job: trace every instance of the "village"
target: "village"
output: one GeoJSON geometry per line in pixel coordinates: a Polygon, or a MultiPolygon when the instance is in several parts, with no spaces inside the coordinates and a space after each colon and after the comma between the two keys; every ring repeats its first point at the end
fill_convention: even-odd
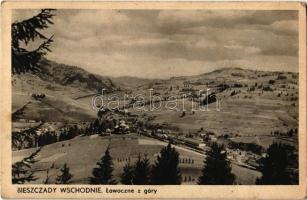
{"type": "MultiPolygon", "coordinates": [[[[42,147],[80,137],[100,138],[104,140],[115,140],[129,138],[146,138],[164,143],[171,143],[177,148],[182,148],[186,151],[190,151],[205,156],[210,149],[211,143],[217,143],[224,146],[227,159],[234,165],[254,171],[258,171],[261,166],[259,161],[266,156],[266,148],[275,140],[289,141],[296,144],[297,129],[290,127],[283,130],[268,131],[261,134],[249,134],[224,130],[217,132],[203,125],[195,125],[193,129],[186,131],[173,127],[172,122],[160,122],[157,114],[162,111],[170,113],[180,120],[189,120],[203,112],[208,114],[221,113],[221,109],[228,109],[224,99],[245,98],[254,95],[262,95],[266,98],[274,98],[267,95],[273,92],[265,88],[277,87],[284,91],[283,83],[276,85],[276,82],[270,81],[275,74],[271,72],[271,75],[261,76],[266,78],[267,84],[258,85],[254,83],[247,84],[236,81],[226,83],[223,77],[217,83],[208,79],[205,83],[196,77],[196,81],[188,81],[180,80],[180,84],[176,83],[177,79],[173,79],[170,83],[162,81],[139,88],[123,98],[114,98],[113,94],[99,97],[101,102],[90,104],[97,95],[93,96],[84,95],[92,111],[97,112],[96,117],[89,121],[71,122],[47,121],[31,119],[25,119],[21,117],[23,112],[27,112],[27,107],[34,103],[41,103],[45,105],[54,107],[48,94],[41,92],[31,94],[31,101],[15,111],[12,135],[12,150],[18,150],[42,147]],[[197,105],[199,110],[195,110],[193,105],[197,105]],[[114,104],[114,99],[121,102],[114,104]]],[[[183,168],[190,168],[194,165],[200,167],[202,162],[196,160],[192,157],[182,156],[179,161],[183,168]]],[[[184,173],[183,182],[192,184],[197,181],[198,168],[195,173],[184,173]]],[[[135,158],[128,156],[113,157],[120,166],[135,158]]],[[[230,76],[237,76],[242,73],[240,69],[238,73],[233,72],[230,76]]],[[[275,80],[284,82],[286,79],[281,79],[279,74],[275,80]]],[[[287,98],[287,95],[282,96],[279,91],[278,98],[287,98]]],[[[76,101],[84,101],[79,96],[76,101]]]]}
{"type": "MultiPolygon", "coordinates": [[[[21,147],[19,142],[12,144],[18,148],[29,148],[38,147],[58,142],[72,139],[75,137],[90,136],[92,137],[96,135],[103,138],[110,138],[141,137],[147,137],[167,143],[205,155],[210,149],[210,145],[212,142],[216,142],[226,147],[225,151],[229,160],[239,166],[257,171],[259,165],[258,161],[266,156],[265,153],[265,149],[255,143],[251,143],[252,148],[248,148],[245,142],[245,147],[238,145],[239,143],[232,141],[243,136],[228,134],[217,136],[212,131],[207,131],[203,128],[200,128],[197,132],[186,135],[182,135],[163,128],[163,125],[155,124],[150,123],[150,116],[144,123],[144,116],[142,116],[142,120],[138,120],[137,116],[123,110],[109,110],[105,109],[99,113],[100,118],[95,120],[93,123],[71,124],[58,129],[59,124],[50,122],[36,122],[32,120],[19,120],[19,123],[29,123],[33,124],[33,127],[29,129],[19,129],[18,133],[13,132],[13,137],[17,134],[21,136],[21,132],[26,133],[28,137],[23,137],[12,141],[23,141],[21,147]],[[32,135],[32,139],[28,136],[32,135]],[[258,151],[253,150],[258,148],[258,151]]],[[[183,158],[178,161],[182,164],[194,164],[193,158],[183,158]]],[[[126,162],[130,161],[130,157],[128,158],[117,158],[117,162],[126,162]]],[[[191,182],[196,181],[190,176],[184,176],[184,181],[191,182]]],[[[273,135],[269,135],[266,137],[276,137],[273,135]]]]}

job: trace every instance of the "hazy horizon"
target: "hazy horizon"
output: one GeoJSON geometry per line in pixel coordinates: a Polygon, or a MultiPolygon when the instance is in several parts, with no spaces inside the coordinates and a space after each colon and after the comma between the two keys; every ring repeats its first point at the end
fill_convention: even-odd
{"type": "MultiPolygon", "coordinates": [[[[47,55],[48,59],[61,63],[80,67],[92,73],[112,77],[132,77],[158,79],[166,79],[172,77],[197,75],[223,68],[238,68],[268,71],[283,71],[298,72],[298,18],[297,11],[276,10],[271,11],[207,10],[67,10],[56,10],[56,15],[53,20],[54,24],[43,33],[48,36],[54,35],[54,41],[51,46],[52,52],[47,55]]],[[[13,22],[29,18],[38,12],[37,10],[13,10],[13,22]]],[[[37,43],[36,41],[28,46],[34,48],[37,43]]]]}
{"type": "MultiPolygon", "coordinates": [[[[69,63],[59,63],[53,60],[48,59],[51,60],[49,61],[55,62],[58,64],[64,64],[64,65],[77,67],[85,70],[93,74],[99,75],[104,77],[115,78],[134,78],[151,80],[155,80],[159,79],[162,80],[166,80],[172,78],[176,78],[190,76],[196,76],[213,72],[219,70],[235,69],[244,70],[250,70],[254,71],[258,70],[252,67],[248,68],[240,67],[219,67],[216,69],[212,69],[211,71],[201,72],[197,74],[191,75],[180,75],[167,77],[163,78],[155,77],[148,77],[148,78],[140,76],[133,75],[129,75],[117,76],[108,75],[97,73],[97,71],[90,71],[85,68],[80,67],[82,66],[67,64],[69,63]]],[[[272,72],[286,72],[297,73],[299,72],[280,70],[259,70],[257,71],[272,72]]]]}

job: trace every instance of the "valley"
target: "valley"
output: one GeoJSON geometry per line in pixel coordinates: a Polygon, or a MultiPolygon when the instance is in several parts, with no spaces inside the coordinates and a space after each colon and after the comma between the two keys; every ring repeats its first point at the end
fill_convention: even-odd
{"type": "MultiPolygon", "coordinates": [[[[237,68],[226,68],[194,76],[172,77],[168,79],[145,79],[130,77],[111,78],[92,74],[79,68],[44,60],[42,64],[42,72],[38,75],[27,73],[12,76],[12,135],[13,163],[27,156],[40,147],[42,148],[37,157],[38,162],[34,164],[32,170],[37,178],[36,183],[43,183],[48,176],[50,183],[54,183],[59,169],[65,162],[69,166],[73,175],[72,184],[86,184],[93,168],[109,145],[114,165],[114,176],[118,182],[124,165],[129,161],[136,162],[138,155],[146,154],[153,164],[162,147],[166,146],[168,142],[172,143],[180,154],[180,167],[182,174],[182,184],[197,184],[197,180],[203,166],[203,161],[209,148],[210,142],[217,142],[226,146],[228,153],[227,157],[231,162],[233,172],[236,176],[236,184],[254,184],[257,177],[261,175],[257,161],[262,157],[266,149],[275,141],[281,142],[293,146],[296,156],[298,145],[298,73],[259,71],[237,68]],[[102,88],[104,90],[102,111],[98,112],[92,104],[93,96],[101,94],[102,88]],[[43,142],[43,135],[53,138],[51,142],[43,142]],[[208,89],[214,100],[208,101],[208,89]],[[33,98],[33,94],[37,96],[42,93],[44,97],[33,98]]],[[[295,162],[293,168],[298,167],[295,162]]]]}

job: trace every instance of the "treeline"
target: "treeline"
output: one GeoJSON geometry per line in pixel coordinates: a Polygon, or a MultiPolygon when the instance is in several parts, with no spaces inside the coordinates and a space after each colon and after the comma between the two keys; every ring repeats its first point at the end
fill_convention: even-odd
{"type": "Polygon", "coordinates": [[[13,148],[18,149],[27,148],[40,147],[60,141],[69,140],[79,135],[88,135],[109,133],[116,134],[125,134],[129,132],[141,132],[145,129],[154,130],[161,127],[161,125],[153,124],[148,121],[152,120],[150,118],[145,121],[143,121],[135,117],[126,118],[126,121],[112,118],[104,117],[104,113],[99,111],[98,116],[95,120],[83,126],[73,125],[68,125],[57,132],[48,130],[42,133],[38,133],[43,123],[35,128],[32,128],[25,132],[25,134],[13,133],[12,136],[12,144],[13,148]],[[24,137],[20,137],[24,135],[24,137]]]}
{"type": "Polygon", "coordinates": [[[271,135],[278,136],[286,136],[291,137],[298,134],[298,129],[296,128],[291,129],[293,128],[289,129],[289,130],[285,132],[275,131],[273,132],[272,130],[271,135]]]}
{"type": "Polygon", "coordinates": [[[46,132],[46,133],[38,135],[37,138],[37,144],[39,147],[50,144],[54,143],[58,141],[58,137],[56,133],[54,132],[46,132]]]}
{"type": "Polygon", "coordinates": [[[79,135],[84,134],[84,130],[77,127],[79,126],[75,125],[70,127],[69,127],[65,129],[62,129],[59,135],[59,141],[63,141],[71,139],[79,135]]]}
{"type": "Polygon", "coordinates": [[[135,127],[139,126],[138,125],[136,118],[131,124],[135,123],[135,125],[129,127],[128,125],[119,123],[119,121],[115,119],[102,118],[98,118],[93,121],[85,126],[86,127],[81,127],[76,125],[72,125],[59,129],[61,130],[57,133],[54,131],[47,131],[38,134],[38,130],[42,126],[40,125],[34,128],[29,129],[23,134],[18,134],[17,132],[12,134],[12,144],[13,148],[23,149],[23,147],[27,148],[40,147],[60,141],[69,140],[79,135],[86,135],[101,134],[107,132],[108,129],[111,133],[118,134],[127,133],[127,127],[132,131],[136,131],[135,127]],[[25,139],[27,141],[26,146],[24,143],[25,139]],[[20,137],[23,136],[25,137],[20,137]]]}
{"type": "Polygon", "coordinates": [[[85,134],[88,135],[95,134],[99,134],[106,131],[108,129],[112,130],[113,129],[114,129],[117,123],[117,121],[118,120],[114,119],[98,118],[100,119],[96,119],[88,125],[85,129],[85,134]]]}
{"type": "MultiPolygon", "coordinates": [[[[120,177],[120,183],[128,185],[178,185],[182,183],[182,176],[179,166],[179,153],[169,143],[166,147],[162,148],[155,162],[152,166],[146,154],[142,157],[139,153],[138,159],[133,163],[127,162],[120,177]]],[[[298,184],[298,157],[293,146],[280,143],[274,143],[267,149],[266,156],[259,160],[262,176],[257,179],[255,183],[259,185],[287,185],[298,184]]],[[[228,185],[237,184],[235,175],[232,172],[232,167],[230,162],[227,158],[227,153],[223,145],[212,143],[211,148],[204,160],[204,165],[197,183],[200,185],[228,185]]],[[[88,178],[89,184],[100,185],[106,185],[119,184],[113,175],[113,163],[109,146],[101,159],[97,162],[97,166],[92,171],[92,176],[88,178]]],[[[37,180],[31,171],[31,167],[36,161],[34,158],[40,150],[38,150],[21,161],[13,164],[12,169],[12,183],[21,184],[37,180]]],[[[61,174],[56,177],[56,184],[70,184],[72,176],[66,162],[60,170],[61,174]]],[[[49,184],[48,175],[44,184],[49,184]]]]}
{"type": "Polygon", "coordinates": [[[62,128],[58,134],[53,131],[48,131],[41,134],[37,136],[37,145],[40,147],[60,141],[63,141],[71,139],[77,136],[85,133],[84,130],[85,129],[80,128],[76,125],[73,126],[62,128]]]}
{"type": "Polygon", "coordinates": [[[44,123],[42,122],[37,125],[23,131],[12,131],[11,141],[12,145],[12,149],[14,150],[18,149],[19,150],[24,148],[28,148],[35,147],[36,145],[36,139],[37,135],[36,132],[44,123]]]}
{"type": "Polygon", "coordinates": [[[47,131],[39,135],[37,135],[36,140],[30,147],[35,147],[36,145],[40,147],[46,145],[61,141],[69,140],[79,135],[87,135],[100,134],[108,129],[114,130],[114,128],[117,124],[117,120],[113,119],[109,120],[110,119],[95,119],[95,120],[84,127],[83,128],[76,125],[70,126],[63,128],[57,133],[54,132],[56,131],[47,131]]]}
{"type": "MultiPolygon", "coordinates": [[[[178,166],[179,162],[179,154],[170,143],[166,147],[162,148],[158,157],[153,165],[151,165],[146,154],[142,157],[139,154],[137,161],[133,163],[128,162],[124,167],[120,179],[121,184],[133,185],[146,185],[150,184],[157,185],[176,185],[181,184],[182,180],[181,172],[178,166]]],[[[260,169],[262,176],[256,180],[255,184],[267,185],[276,184],[298,184],[298,172],[293,169],[298,169],[297,155],[294,153],[295,149],[290,145],[279,143],[273,143],[268,149],[265,157],[260,160],[261,167],[260,169]]],[[[227,153],[224,146],[216,143],[212,143],[211,148],[204,161],[204,166],[202,170],[201,175],[198,179],[198,184],[203,185],[226,185],[237,184],[235,175],[232,172],[232,167],[230,162],[227,158],[227,153]]],[[[112,176],[113,168],[112,158],[108,147],[105,154],[97,164],[99,166],[93,169],[93,176],[89,178],[91,184],[117,184],[117,181],[112,176]]],[[[252,144],[251,149],[255,148],[252,144]]]]}
{"type": "MultiPolygon", "coordinates": [[[[181,174],[180,170],[178,166],[179,162],[179,153],[169,143],[167,146],[161,149],[160,154],[157,159],[154,165],[151,166],[146,154],[142,159],[141,155],[138,156],[138,160],[132,165],[128,162],[124,167],[120,182],[123,184],[146,185],[150,184],[161,185],[174,185],[181,184],[181,174]]],[[[89,179],[89,184],[117,184],[117,181],[114,179],[112,174],[113,170],[113,164],[112,159],[109,148],[107,148],[106,152],[99,162],[97,162],[97,167],[93,169],[92,175],[89,179]]]]}
{"type": "Polygon", "coordinates": [[[14,149],[18,149],[18,150],[27,148],[40,147],[60,141],[68,140],[82,134],[86,134],[85,129],[80,128],[76,125],[68,127],[63,128],[57,133],[54,131],[50,131],[50,130],[42,132],[39,130],[42,126],[45,123],[40,123],[39,125],[26,130],[21,132],[12,132],[12,148],[14,149]]]}
{"type": "MultiPolygon", "coordinates": [[[[123,172],[120,177],[120,183],[128,185],[178,185],[182,183],[182,175],[179,166],[179,154],[171,144],[169,143],[166,147],[162,148],[154,164],[151,165],[146,154],[143,157],[139,154],[137,161],[133,163],[128,162],[123,168],[123,172]]],[[[208,184],[223,185],[235,183],[235,177],[231,172],[231,167],[230,162],[227,158],[225,148],[215,143],[211,146],[211,150],[204,161],[204,167],[201,175],[198,180],[199,185],[208,184]]],[[[92,177],[89,177],[89,184],[116,184],[118,183],[114,178],[112,174],[114,169],[109,147],[99,162],[97,162],[97,167],[92,170],[92,177]]]]}

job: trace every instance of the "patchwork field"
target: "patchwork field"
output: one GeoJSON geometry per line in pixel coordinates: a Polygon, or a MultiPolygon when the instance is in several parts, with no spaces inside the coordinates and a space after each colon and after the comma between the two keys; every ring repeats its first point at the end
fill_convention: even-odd
{"type": "MultiPolygon", "coordinates": [[[[61,79],[47,74],[40,77],[28,74],[14,76],[12,94],[13,130],[17,139],[19,134],[26,138],[26,130],[43,123],[41,129],[52,129],[51,136],[56,137],[57,142],[43,146],[32,169],[37,177],[36,183],[43,183],[48,175],[50,183],[54,183],[55,179],[64,163],[67,163],[73,175],[72,184],[88,183],[88,178],[96,164],[109,144],[114,164],[114,175],[118,181],[124,165],[129,161],[134,163],[139,154],[147,154],[153,164],[161,148],[167,143],[155,139],[133,134],[140,130],[145,131],[144,127],[134,127],[142,120],[144,125],[161,127],[169,136],[185,138],[193,138],[203,142],[200,133],[210,133],[216,138],[239,143],[254,143],[267,149],[275,140],[297,147],[298,143],[298,109],[298,78],[296,73],[254,71],[235,68],[217,70],[210,73],[186,77],[174,77],[163,80],[144,80],[131,77],[113,79],[74,72],[75,67],[69,68],[72,72],[61,72],[63,66],[55,68],[61,79]],[[109,117],[111,122],[123,120],[127,122],[130,115],[131,117],[129,135],[121,136],[114,135],[102,137],[97,135],[85,136],[75,135],[65,141],[59,140],[59,132],[71,134],[71,126],[78,126],[83,132],[90,130],[87,124],[93,125],[97,118],[97,111],[92,108],[92,96],[101,92],[102,87],[107,87],[104,99],[104,108],[123,112],[109,117]],[[209,88],[216,101],[206,105],[204,99],[208,97],[205,91],[209,88]],[[44,94],[44,98],[33,98],[33,94],[44,94]],[[150,104],[152,97],[162,101],[150,104]]],[[[180,154],[181,161],[192,159],[194,163],[180,162],[180,167],[182,172],[183,184],[196,184],[205,156],[194,150],[176,146],[180,154]]],[[[241,166],[232,160],[232,169],[236,177],[237,184],[254,184],[260,172],[241,166]]],[[[39,137],[33,133],[27,145],[20,145],[20,140],[15,145],[15,149],[21,149],[13,152],[13,163],[34,152],[35,148],[23,149],[35,144],[35,138],[39,137]]],[[[150,133],[157,130],[145,130],[150,133]]]]}

